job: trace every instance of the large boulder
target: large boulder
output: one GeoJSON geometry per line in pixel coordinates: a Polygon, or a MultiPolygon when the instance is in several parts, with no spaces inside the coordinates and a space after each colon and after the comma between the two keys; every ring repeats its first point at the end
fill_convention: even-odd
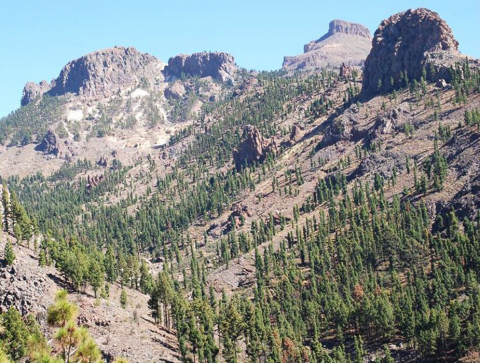
{"type": "Polygon", "coordinates": [[[328,66],[339,66],[344,63],[350,66],[361,66],[369,53],[371,46],[371,37],[370,32],[365,26],[340,20],[332,20],[329,25],[329,31],[322,37],[305,45],[303,54],[295,56],[285,56],[282,68],[287,71],[302,70],[312,70],[328,66]]]}
{"type": "Polygon", "coordinates": [[[244,128],[243,135],[243,142],[233,152],[233,157],[236,169],[240,171],[245,165],[249,166],[254,164],[263,162],[269,153],[277,154],[278,150],[274,140],[269,140],[264,137],[256,127],[248,125],[244,128]]]}
{"type": "Polygon", "coordinates": [[[227,53],[221,52],[203,52],[191,54],[192,55],[182,54],[178,55],[169,59],[168,64],[163,71],[166,76],[172,76],[179,78],[183,75],[203,78],[209,76],[221,82],[225,82],[229,80],[233,80],[237,69],[233,56],[227,53]]]}
{"type": "Polygon", "coordinates": [[[164,93],[164,94],[167,99],[171,99],[178,100],[183,98],[186,93],[186,90],[184,86],[181,82],[182,81],[175,81],[165,88],[164,93]]]}
{"type": "Polygon", "coordinates": [[[372,49],[365,62],[363,77],[363,94],[368,96],[391,91],[395,88],[404,86],[402,75],[407,74],[409,80],[420,79],[424,67],[426,68],[429,76],[434,77],[430,70],[430,64],[434,67],[436,75],[445,77],[447,68],[459,57],[458,45],[448,24],[436,13],[427,9],[421,8],[414,10],[409,10],[394,15],[382,22],[376,31],[372,43],[372,49]],[[393,79],[393,86],[390,80],[393,79]]]}

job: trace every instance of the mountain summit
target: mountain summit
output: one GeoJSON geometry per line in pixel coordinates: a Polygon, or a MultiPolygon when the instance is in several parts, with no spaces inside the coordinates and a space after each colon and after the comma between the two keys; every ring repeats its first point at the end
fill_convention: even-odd
{"type": "Polygon", "coordinates": [[[140,52],[132,47],[114,47],[93,52],[83,56],[66,64],[57,78],[50,83],[43,81],[39,84],[30,82],[26,84],[22,95],[21,104],[25,105],[45,93],[55,96],[72,93],[92,98],[102,98],[111,96],[119,90],[136,84],[143,78],[151,78],[160,75],[164,64],[152,55],[140,52]]]}
{"type": "Polygon", "coordinates": [[[371,38],[370,31],[364,26],[360,24],[352,23],[341,20],[332,20],[329,25],[329,31],[319,39],[304,45],[304,53],[296,56],[285,56],[282,67],[284,70],[317,69],[329,65],[334,66],[338,66],[345,62],[348,65],[361,65],[366,58],[371,48],[371,38]]]}
{"type": "Polygon", "coordinates": [[[403,86],[409,80],[415,79],[420,80],[424,67],[429,73],[430,81],[435,81],[434,77],[441,78],[449,78],[448,67],[461,60],[457,42],[450,27],[436,12],[423,8],[413,10],[411,9],[394,15],[383,21],[375,32],[372,49],[365,62],[363,86],[363,92],[368,95],[388,92],[403,86]]]}
{"type": "Polygon", "coordinates": [[[165,68],[164,72],[166,76],[173,76],[181,79],[182,74],[197,77],[207,77],[209,76],[221,82],[234,79],[234,76],[237,69],[233,56],[224,52],[201,52],[189,55],[185,54],[178,55],[169,59],[168,64],[165,68]]]}

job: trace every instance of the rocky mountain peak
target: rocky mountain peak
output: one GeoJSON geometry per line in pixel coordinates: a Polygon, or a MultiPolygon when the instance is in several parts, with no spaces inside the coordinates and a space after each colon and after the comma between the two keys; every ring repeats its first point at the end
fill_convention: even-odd
{"type": "Polygon", "coordinates": [[[34,82],[28,82],[25,86],[22,93],[21,104],[23,106],[24,106],[31,102],[50,90],[51,86],[45,79],[38,84],[34,82]]]}
{"type": "Polygon", "coordinates": [[[142,53],[131,47],[116,47],[98,51],[88,54],[68,63],[62,70],[54,85],[49,93],[53,95],[61,95],[69,92],[93,97],[98,96],[108,97],[121,88],[133,85],[139,82],[147,74],[149,65],[155,65],[161,68],[161,62],[151,55],[146,53],[142,53]]]}
{"type": "Polygon", "coordinates": [[[390,91],[401,82],[401,73],[407,73],[409,79],[419,79],[423,69],[430,59],[436,59],[436,71],[441,72],[442,64],[438,64],[438,59],[444,59],[446,64],[449,59],[455,59],[458,54],[458,43],[454,38],[452,30],[448,25],[436,12],[423,8],[413,10],[411,9],[394,15],[382,22],[376,31],[372,43],[372,49],[365,63],[363,87],[363,92],[369,95],[390,91]],[[391,77],[395,82],[391,85],[391,77]]]}
{"type": "Polygon", "coordinates": [[[34,83],[27,83],[24,89],[21,104],[25,105],[44,93],[55,96],[73,93],[95,99],[110,96],[121,89],[138,84],[142,78],[149,78],[160,75],[164,64],[153,56],[146,53],[142,53],[131,47],[115,47],[97,51],[90,53],[68,63],[63,67],[58,78],[49,83],[43,81],[38,85],[34,83]]]}
{"type": "Polygon", "coordinates": [[[368,28],[361,24],[348,22],[346,21],[336,19],[329,22],[329,30],[327,33],[317,40],[304,45],[304,52],[306,53],[317,48],[319,43],[336,34],[340,34],[358,37],[367,39],[369,41],[371,40],[371,36],[370,32],[368,28]]]}
{"type": "Polygon", "coordinates": [[[371,46],[371,38],[370,31],[363,25],[336,19],[330,22],[328,32],[318,39],[304,45],[304,54],[293,56],[285,56],[282,68],[286,70],[312,69],[316,69],[328,66],[339,66],[343,63],[350,65],[362,65],[370,50],[371,46]]]}
{"type": "Polygon", "coordinates": [[[222,82],[233,79],[237,68],[233,56],[227,53],[221,52],[202,52],[189,55],[185,54],[178,55],[169,59],[168,64],[165,68],[164,72],[166,76],[173,76],[179,78],[184,74],[192,76],[196,76],[201,78],[210,76],[213,78],[222,82]]]}
{"type": "MultiPolygon", "coordinates": [[[[362,37],[370,40],[371,36],[370,32],[368,28],[361,24],[348,22],[343,20],[335,19],[329,23],[329,31],[323,36],[318,40],[309,44],[315,43],[325,39],[338,33],[343,34],[352,35],[362,37]]],[[[309,46],[307,44],[305,47],[309,46]]]]}

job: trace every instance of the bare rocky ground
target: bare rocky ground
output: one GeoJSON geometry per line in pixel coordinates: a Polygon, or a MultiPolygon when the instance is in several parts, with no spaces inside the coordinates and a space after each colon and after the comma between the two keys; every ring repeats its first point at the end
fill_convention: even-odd
{"type": "MultiPolygon", "coordinates": [[[[83,293],[70,292],[69,297],[79,308],[78,323],[87,327],[107,360],[118,357],[127,358],[129,362],[180,362],[178,343],[174,332],[156,324],[151,317],[147,306],[148,296],[130,288],[125,288],[128,297],[127,306],[124,310],[120,304],[121,287],[116,283],[110,286],[110,294],[108,300],[93,297],[93,292],[88,290],[83,293]]],[[[48,306],[52,304],[56,291],[61,288],[69,288],[60,274],[52,267],[40,267],[35,252],[25,246],[14,245],[16,259],[13,265],[0,268],[0,309],[3,311],[13,305],[24,314],[31,313],[36,317],[49,340],[52,345],[53,332],[46,324],[46,313],[48,306]]],[[[5,236],[1,236],[0,249],[2,257],[6,240],[5,236]]]]}

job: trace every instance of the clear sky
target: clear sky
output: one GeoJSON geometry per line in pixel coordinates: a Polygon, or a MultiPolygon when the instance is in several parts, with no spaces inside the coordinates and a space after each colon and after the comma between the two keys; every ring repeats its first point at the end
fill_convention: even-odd
{"type": "Polygon", "coordinates": [[[133,46],[141,51],[151,53],[167,63],[169,57],[182,53],[190,53],[198,51],[226,51],[235,56],[237,64],[248,69],[273,70],[281,67],[284,55],[295,55],[303,52],[303,44],[322,36],[328,29],[328,22],[334,18],[365,24],[373,33],[382,20],[395,13],[409,8],[426,7],[438,12],[452,28],[463,52],[480,59],[480,0],[355,0],[236,0],[167,0],[0,0],[0,7],[0,106],[0,118],[19,107],[23,85],[29,81],[50,80],[57,77],[62,67],[69,61],[96,50],[117,45],[133,46]]]}

